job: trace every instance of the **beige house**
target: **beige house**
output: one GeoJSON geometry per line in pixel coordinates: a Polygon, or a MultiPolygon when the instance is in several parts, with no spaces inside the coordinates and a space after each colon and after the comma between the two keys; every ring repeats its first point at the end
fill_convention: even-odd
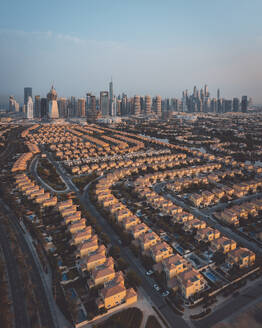
{"type": "Polygon", "coordinates": [[[82,230],[79,231],[74,234],[73,235],[73,244],[76,245],[77,245],[85,241],[90,239],[92,235],[92,228],[91,226],[87,226],[82,230]]]}
{"type": "Polygon", "coordinates": [[[78,245],[77,254],[79,256],[82,258],[97,250],[98,248],[98,238],[96,234],[89,239],[90,240],[85,241],[81,244],[78,245]]]}
{"type": "Polygon", "coordinates": [[[134,226],[130,228],[130,231],[134,239],[136,239],[140,237],[142,235],[146,233],[149,229],[149,228],[145,223],[141,223],[139,224],[134,226]]]}
{"type": "Polygon", "coordinates": [[[246,248],[236,248],[236,249],[229,252],[226,259],[226,263],[231,267],[234,265],[238,266],[240,268],[248,267],[252,266],[255,262],[256,256],[255,258],[255,253],[246,248]]]}
{"type": "Polygon", "coordinates": [[[206,227],[208,228],[200,229],[198,230],[196,234],[195,238],[198,242],[203,241],[204,241],[206,242],[211,241],[220,237],[220,231],[217,230],[210,227],[206,227]]]}
{"type": "Polygon", "coordinates": [[[156,263],[160,262],[169,257],[173,254],[173,251],[171,247],[165,242],[160,242],[150,248],[150,253],[152,257],[152,258],[156,263]]]}
{"type": "Polygon", "coordinates": [[[187,299],[192,296],[201,291],[206,287],[206,283],[205,280],[201,274],[194,269],[192,268],[190,269],[185,271],[179,274],[176,278],[178,283],[179,289],[182,295],[185,299],[187,299]]]}
{"type": "Polygon", "coordinates": [[[217,239],[213,239],[215,240],[211,241],[211,250],[214,252],[221,251],[225,254],[235,249],[237,245],[235,241],[223,236],[217,239]]]}
{"type": "Polygon", "coordinates": [[[144,234],[143,234],[138,237],[140,246],[143,251],[145,251],[147,250],[158,243],[160,241],[160,237],[154,232],[148,232],[144,234]]]}
{"type": "Polygon", "coordinates": [[[83,259],[82,266],[82,270],[87,270],[89,271],[102,264],[106,262],[107,259],[105,253],[106,253],[106,249],[104,245],[100,245],[98,249],[94,252],[90,254],[86,257],[83,259]]]}
{"type": "Polygon", "coordinates": [[[86,227],[86,223],[85,219],[82,219],[76,222],[72,222],[68,227],[69,230],[72,235],[82,230],[86,227]]]}
{"type": "Polygon", "coordinates": [[[184,226],[184,230],[186,231],[190,231],[192,232],[194,230],[202,229],[206,228],[206,222],[202,220],[200,220],[196,218],[193,219],[189,221],[185,222],[184,226]]]}
{"type": "Polygon", "coordinates": [[[187,269],[188,269],[189,264],[188,263],[183,257],[178,254],[176,254],[167,258],[162,261],[163,270],[164,270],[166,277],[167,280],[169,280],[173,278],[187,269]]]}

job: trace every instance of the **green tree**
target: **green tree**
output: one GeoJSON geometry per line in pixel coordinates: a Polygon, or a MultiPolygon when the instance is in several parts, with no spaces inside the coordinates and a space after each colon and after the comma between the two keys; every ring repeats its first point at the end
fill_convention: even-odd
{"type": "Polygon", "coordinates": [[[120,254],[120,248],[117,246],[112,246],[109,251],[109,255],[116,259],[119,258],[120,254]]]}
{"type": "Polygon", "coordinates": [[[141,278],[137,275],[135,271],[131,270],[129,271],[128,271],[127,275],[127,279],[130,285],[131,286],[135,288],[141,285],[141,278]]]}
{"type": "Polygon", "coordinates": [[[128,268],[129,265],[128,262],[126,262],[123,258],[119,258],[117,261],[117,266],[118,270],[122,271],[128,268]]]}

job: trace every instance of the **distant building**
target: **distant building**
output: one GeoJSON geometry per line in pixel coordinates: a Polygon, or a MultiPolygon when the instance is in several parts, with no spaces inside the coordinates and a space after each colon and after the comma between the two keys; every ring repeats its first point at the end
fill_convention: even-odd
{"type": "Polygon", "coordinates": [[[134,115],[137,116],[141,114],[141,107],[140,96],[135,95],[134,98],[134,115]]]}
{"type": "Polygon", "coordinates": [[[88,113],[91,108],[91,98],[92,94],[90,93],[86,93],[86,116],[88,116],[88,113]]]}
{"type": "Polygon", "coordinates": [[[232,100],[225,100],[225,112],[232,112],[232,100]]]}
{"type": "Polygon", "coordinates": [[[151,97],[148,95],[146,95],[145,98],[145,113],[147,116],[151,114],[151,105],[152,107],[151,101],[151,97]]]}
{"type": "Polygon", "coordinates": [[[162,113],[162,103],[161,96],[157,96],[156,99],[156,113],[158,117],[161,117],[162,113]]]}
{"type": "Polygon", "coordinates": [[[113,117],[114,116],[116,115],[112,115],[113,109],[114,94],[113,91],[113,83],[112,78],[109,84],[109,99],[110,113],[113,117]]]}
{"type": "Polygon", "coordinates": [[[70,101],[69,99],[68,114],[69,117],[73,117],[77,116],[77,102],[75,97],[71,96],[70,101]]]}
{"type": "Polygon", "coordinates": [[[220,97],[220,89],[217,89],[217,98],[219,101],[220,97]]]}
{"type": "Polygon", "coordinates": [[[19,103],[15,100],[14,96],[10,96],[9,99],[9,112],[19,112],[19,103]]]}
{"type": "Polygon", "coordinates": [[[66,118],[68,114],[67,105],[67,100],[68,99],[60,97],[62,98],[59,98],[58,102],[59,116],[59,117],[66,118]]]}
{"type": "Polygon", "coordinates": [[[28,99],[26,106],[26,115],[27,119],[33,119],[34,117],[34,106],[33,102],[32,97],[29,96],[28,99]]]}
{"type": "Polygon", "coordinates": [[[233,98],[233,112],[239,112],[239,99],[237,98],[233,98]]]}
{"type": "Polygon", "coordinates": [[[100,110],[103,117],[108,116],[109,116],[109,95],[108,91],[101,91],[100,94],[100,110]]]}
{"type": "Polygon", "coordinates": [[[32,88],[30,87],[25,87],[24,90],[24,105],[26,105],[28,101],[28,99],[30,96],[33,100],[32,92],[32,88]]]}
{"type": "Polygon", "coordinates": [[[48,115],[48,102],[47,98],[41,98],[40,113],[41,118],[46,118],[48,115]]]}
{"type": "Polygon", "coordinates": [[[57,100],[57,93],[53,86],[52,86],[50,91],[47,95],[48,105],[48,115],[50,119],[55,119],[59,118],[59,114],[57,100]]]}
{"type": "Polygon", "coordinates": [[[94,122],[102,116],[101,113],[102,112],[97,109],[96,97],[90,94],[90,104],[88,105],[87,120],[90,122],[94,122]]]}
{"type": "Polygon", "coordinates": [[[241,111],[244,113],[246,113],[248,108],[248,97],[246,96],[242,96],[241,107],[241,111]]]}
{"type": "Polygon", "coordinates": [[[37,118],[41,117],[41,99],[40,95],[36,95],[35,97],[34,110],[34,117],[38,117],[37,118]]]}
{"type": "Polygon", "coordinates": [[[84,117],[86,116],[85,105],[86,107],[85,102],[86,102],[85,98],[79,98],[78,100],[77,111],[78,117],[84,117]]]}

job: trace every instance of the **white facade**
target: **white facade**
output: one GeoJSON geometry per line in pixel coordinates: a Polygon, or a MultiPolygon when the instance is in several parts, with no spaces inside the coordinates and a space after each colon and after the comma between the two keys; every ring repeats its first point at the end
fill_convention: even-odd
{"type": "Polygon", "coordinates": [[[28,99],[26,106],[26,115],[27,119],[33,119],[34,117],[34,110],[33,101],[31,96],[29,96],[28,99]]]}
{"type": "Polygon", "coordinates": [[[49,118],[52,119],[58,119],[59,117],[58,105],[56,100],[50,100],[49,103],[49,118]]]}

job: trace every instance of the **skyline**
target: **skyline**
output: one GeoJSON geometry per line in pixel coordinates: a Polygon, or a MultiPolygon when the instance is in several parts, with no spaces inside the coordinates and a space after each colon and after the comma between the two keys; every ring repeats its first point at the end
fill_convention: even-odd
{"type": "Polygon", "coordinates": [[[66,97],[73,96],[84,97],[86,92],[91,92],[97,96],[101,90],[107,90],[109,81],[113,76],[115,95],[124,92],[129,95],[155,95],[159,94],[163,97],[181,97],[182,91],[208,83],[211,94],[215,96],[217,88],[220,88],[222,96],[226,98],[240,97],[245,94],[252,98],[255,103],[262,103],[262,97],[260,92],[262,71],[261,64],[262,47],[261,22],[258,17],[262,7],[261,2],[254,0],[251,6],[243,1],[222,1],[210,4],[207,0],[197,4],[189,0],[186,5],[174,3],[168,0],[162,5],[156,1],[143,1],[138,6],[138,1],[128,1],[124,4],[117,0],[112,3],[79,0],[78,2],[63,2],[63,8],[61,1],[40,3],[28,1],[26,5],[16,1],[5,3],[1,11],[0,40],[2,46],[0,75],[2,80],[0,94],[22,96],[24,86],[32,86],[35,94],[45,95],[51,84],[54,84],[59,95],[66,97]]]}

